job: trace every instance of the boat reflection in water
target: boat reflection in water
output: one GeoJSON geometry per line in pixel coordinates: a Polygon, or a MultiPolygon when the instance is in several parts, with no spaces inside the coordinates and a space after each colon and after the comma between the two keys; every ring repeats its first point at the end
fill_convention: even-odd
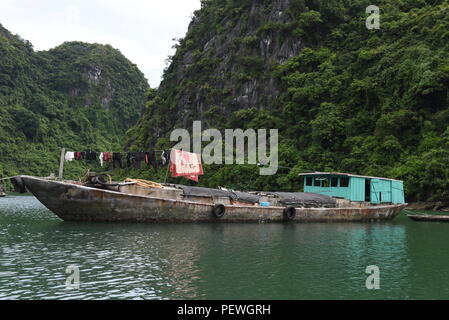
{"type": "Polygon", "coordinates": [[[13,196],[0,201],[0,232],[3,253],[0,257],[0,298],[5,299],[215,299],[393,299],[424,298],[436,299],[449,297],[449,271],[444,267],[447,263],[447,225],[442,223],[415,223],[403,215],[390,222],[369,223],[245,224],[184,224],[88,223],[62,222],[31,196],[13,196]],[[79,266],[81,282],[80,290],[67,290],[64,284],[68,275],[64,272],[69,264],[79,266]],[[378,266],[380,271],[380,290],[368,290],[365,285],[367,277],[366,268],[371,265],[378,266]]]}

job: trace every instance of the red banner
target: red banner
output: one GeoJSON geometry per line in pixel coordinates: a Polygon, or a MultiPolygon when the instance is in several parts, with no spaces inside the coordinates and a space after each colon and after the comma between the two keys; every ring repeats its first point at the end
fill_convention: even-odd
{"type": "Polygon", "coordinates": [[[201,156],[198,154],[172,149],[170,156],[170,170],[173,177],[177,177],[182,176],[188,179],[198,182],[198,175],[203,175],[203,170],[201,160],[201,156]]]}

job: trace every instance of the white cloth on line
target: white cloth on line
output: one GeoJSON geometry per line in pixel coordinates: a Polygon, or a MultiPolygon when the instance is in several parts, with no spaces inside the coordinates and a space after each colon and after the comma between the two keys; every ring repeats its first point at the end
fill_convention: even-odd
{"type": "Polygon", "coordinates": [[[65,161],[70,161],[74,160],[74,152],[70,151],[67,151],[65,155],[65,161]]]}

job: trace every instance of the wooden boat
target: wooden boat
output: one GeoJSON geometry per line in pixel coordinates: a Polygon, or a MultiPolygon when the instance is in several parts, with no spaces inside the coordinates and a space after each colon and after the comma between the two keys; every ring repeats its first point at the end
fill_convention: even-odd
{"type": "Polygon", "coordinates": [[[154,187],[143,187],[130,183],[120,183],[115,186],[102,189],[83,185],[73,181],[57,181],[29,176],[17,176],[10,179],[20,193],[28,190],[50,210],[63,220],[68,221],[137,222],[310,222],[342,222],[353,221],[362,222],[388,220],[393,219],[407,204],[384,204],[374,205],[364,202],[354,202],[311,193],[244,193],[234,192],[228,193],[215,189],[198,188],[175,185],[165,185],[154,187]],[[251,197],[256,197],[257,201],[252,201],[251,197]],[[231,194],[236,196],[226,196],[231,194]]]}
{"type": "Polygon", "coordinates": [[[415,221],[426,222],[449,222],[449,216],[447,215],[440,215],[420,214],[407,214],[407,216],[411,219],[415,221]]]}

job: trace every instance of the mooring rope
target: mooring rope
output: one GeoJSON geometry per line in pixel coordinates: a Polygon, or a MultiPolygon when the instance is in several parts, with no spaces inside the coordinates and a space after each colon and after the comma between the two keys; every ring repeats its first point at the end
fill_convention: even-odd
{"type": "Polygon", "coordinates": [[[150,188],[162,188],[164,187],[160,184],[155,182],[142,179],[134,179],[129,178],[125,179],[125,182],[135,182],[138,186],[150,188]]]}

